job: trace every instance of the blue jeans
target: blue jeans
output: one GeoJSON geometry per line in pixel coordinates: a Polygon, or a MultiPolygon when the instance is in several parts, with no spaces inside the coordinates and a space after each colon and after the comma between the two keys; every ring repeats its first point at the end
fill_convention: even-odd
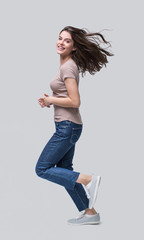
{"type": "Polygon", "coordinates": [[[74,154],[75,149],[75,145],[79,138],[81,134],[82,130],[82,124],[77,124],[73,122],[66,120],[68,121],[55,122],[56,130],[55,132],[44,148],[39,158],[35,168],[36,174],[40,177],[65,187],[66,190],[69,194],[79,211],[81,211],[88,208],[89,201],[85,191],[82,184],[76,182],[77,178],[78,178],[80,173],[73,171],[73,164],[72,162],[74,154]]]}

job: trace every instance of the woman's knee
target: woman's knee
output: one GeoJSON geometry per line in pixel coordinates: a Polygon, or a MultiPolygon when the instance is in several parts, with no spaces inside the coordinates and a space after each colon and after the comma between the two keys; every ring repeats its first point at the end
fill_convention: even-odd
{"type": "Polygon", "coordinates": [[[41,170],[38,166],[37,164],[35,167],[35,173],[40,177],[42,175],[42,171],[41,170]]]}
{"type": "Polygon", "coordinates": [[[42,167],[37,163],[35,167],[35,171],[38,176],[41,177],[43,176],[46,169],[43,167],[42,167]]]}
{"type": "Polygon", "coordinates": [[[35,171],[38,176],[44,178],[45,178],[45,174],[46,174],[48,178],[49,174],[49,170],[50,170],[52,166],[41,166],[37,163],[35,167],[35,171]]]}

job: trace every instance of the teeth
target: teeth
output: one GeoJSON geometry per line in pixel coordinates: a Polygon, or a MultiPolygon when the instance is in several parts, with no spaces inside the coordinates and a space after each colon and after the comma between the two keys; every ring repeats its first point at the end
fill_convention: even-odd
{"type": "Polygon", "coordinates": [[[60,49],[65,49],[63,48],[59,46],[60,49]]]}

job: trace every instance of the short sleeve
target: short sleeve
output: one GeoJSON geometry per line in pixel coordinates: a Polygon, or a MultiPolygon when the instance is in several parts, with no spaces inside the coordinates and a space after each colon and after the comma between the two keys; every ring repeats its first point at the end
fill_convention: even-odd
{"type": "Polygon", "coordinates": [[[67,78],[73,78],[77,80],[77,78],[76,73],[74,69],[70,67],[66,67],[68,68],[62,68],[61,71],[61,77],[63,81],[67,78]]]}

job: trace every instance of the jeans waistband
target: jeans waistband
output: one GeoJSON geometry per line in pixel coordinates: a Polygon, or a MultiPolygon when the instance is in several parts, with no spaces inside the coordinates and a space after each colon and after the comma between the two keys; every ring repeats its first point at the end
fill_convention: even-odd
{"type": "Polygon", "coordinates": [[[65,121],[55,122],[56,127],[57,126],[64,125],[76,127],[82,127],[83,125],[82,124],[78,124],[68,120],[63,120],[65,121]]]}

